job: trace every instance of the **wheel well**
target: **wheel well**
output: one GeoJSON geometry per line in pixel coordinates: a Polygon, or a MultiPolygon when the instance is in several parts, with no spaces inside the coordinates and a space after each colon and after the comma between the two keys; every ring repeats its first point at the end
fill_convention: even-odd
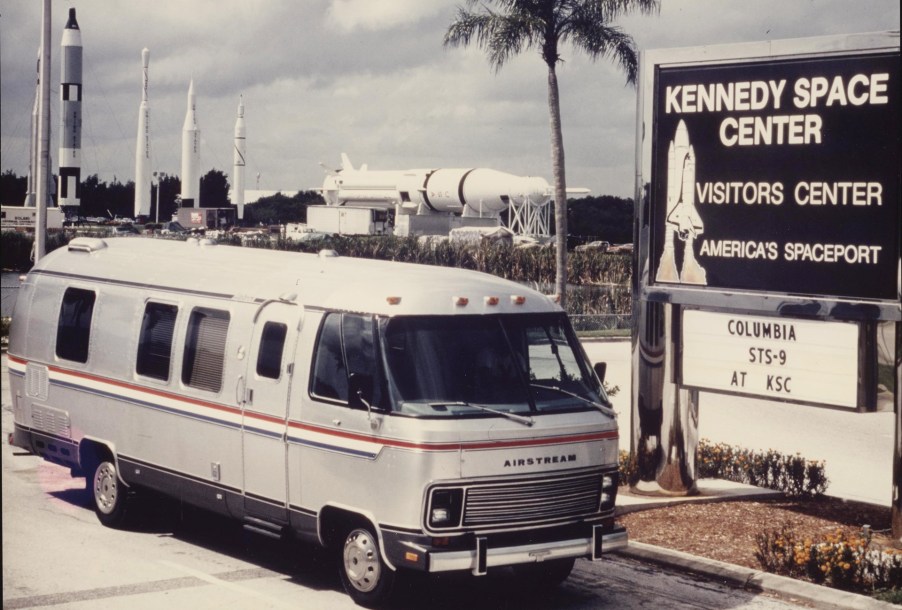
{"type": "Polygon", "coordinates": [[[79,462],[81,471],[88,477],[92,476],[93,471],[99,463],[105,460],[115,460],[114,452],[109,446],[100,442],[88,439],[81,440],[79,448],[79,462]]]}
{"type": "Polygon", "coordinates": [[[365,526],[371,528],[375,534],[377,530],[371,520],[361,514],[333,506],[326,506],[320,511],[319,520],[319,535],[321,543],[327,548],[337,548],[342,542],[342,538],[352,526],[365,526]]]}

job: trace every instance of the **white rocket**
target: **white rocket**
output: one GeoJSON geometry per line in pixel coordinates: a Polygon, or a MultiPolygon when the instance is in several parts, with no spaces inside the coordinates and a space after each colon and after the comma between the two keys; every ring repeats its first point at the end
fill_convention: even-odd
{"type": "Polygon", "coordinates": [[[70,206],[77,207],[80,203],[81,138],[82,118],[82,49],[81,33],[76,19],[75,8],[70,8],[68,20],[63,32],[61,48],[60,119],[59,175],[58,206],[70,206]]]}
{"type": "MultiPolygon", "coordinates": [[[[495,217],[512,204],[521,205],[544,206],[550,199],[553,191],[547,181],[540,177],[518,176],[488,168],[461,168],[417,169],[394,171],[369,171],[366,165],[356,170],[346,155],[342,154],[342,169],[334,171],[325,177],[322,192],[327,205],[338,205],[381,208],[398,207],[401,213],[424,215],[434,213],[446,213],[461,214],[468,217],[495,217]]],[[[586,189],[573,189],[575,193],[586,189]]]]}
{"type": "Polygon", "coordinates": [[[38,131],[39,124],[40,70],[41,53],[39,48],[37,63],[37,73],[35,93],[33,108],[31,118],[29,165],[26,195],[24,203],[24,207],[35,207],[36,201],[36,182],[38,170],[37,148],[39,136],[38,131]]]}
{"type": "Polygon", "coordinates": [[[232,197],[232,203],[237,206],[237,215],[239,220],[243,219],[244,212],[245,190],[246,142],[246,132],[245,128],[243,96],[240,96],[234,132],[233,178],[232,197]]]}
{"type": "Polygon", "coordinates": [[[149,58],[149,50],[145,47],[142,51],[143,81],[142,99],[139,109],[138,123],[136,144],[134,213],[136,217],[141,215],[149,217],[151,205],[151,147],[149,127],[148,82],[149,58]]]}
{"type": "Polygon", "coordinates": [[[197,125],[194,85],[192,79],[189,86],[187,110],[183,128],[181,170],[181,207],[200,207],[199,193],[200,141],[200,131],[197,125]]]}

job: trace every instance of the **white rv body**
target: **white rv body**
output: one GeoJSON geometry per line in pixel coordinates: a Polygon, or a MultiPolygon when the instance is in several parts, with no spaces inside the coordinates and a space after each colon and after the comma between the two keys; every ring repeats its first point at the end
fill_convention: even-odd
{"type": "MultiPolygon", "coordinates": [[[[220,246],[204,240],[78,239],[41,259],[22,284],[13,317],[8,358],[15,421],[14,444],[86,475],[102,523],[118,525],[126,489],[154,488],[187,503],[237,518],[258,532],[293,536],[345,549],[345,558],[359,550],[360,535],[376,546],[375,565],[384,579],[402,568],[431,572],[465,569],[483,575],[488,567],[593,557],[626,546],[626,532],[614,523],[618,454],[618,426],[603,391],[559,306],[543,295],[516,284],[477,272],[397,263],[220,246]],[[464,353],[485,336],[497,364],[480,363],[483,352],[464,353]],[[501,392],[470,404],[462,392],[488,392],[501,392]],[[586,399],[568,392],[585,386],[586,399]],[[456,344],[452,354],[441,341],[456,344]]],[[[352,582],[344,585],[358,603],[374,603],[385,589],[352,582]]]]}

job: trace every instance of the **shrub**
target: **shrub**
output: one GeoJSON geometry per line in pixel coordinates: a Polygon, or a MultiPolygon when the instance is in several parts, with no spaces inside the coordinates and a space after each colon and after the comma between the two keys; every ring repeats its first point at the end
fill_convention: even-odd
{"type": "Polygon", "coordinates": [[[637,471],[637,464],[635,459],[633,459],[629,451],[621,450],[619,453],[619,481],[620,485],[627,485],[636,479],[637,471]]]}
{"type": "MultiPolygon", "coordinates": [[[[33,266],[32,253],[34,239],[32,234],[16,231],[1,231],[0,236],[0,248],[3,254],[3,269],[26,273],[33,266]]],[[[71,238],[65,232],[57,231],[48,231],[45,247],[47,253],[67,244],[71,238]]]]}
{"type": "Polygon", "coordinates": [[[785,455],[773,450],[757,452],[721,443],[713,444],[708,439],[701,439],[698,446],[697,461],[700,478],[719,478],[780,491],[792,496],[815,496],[823,494],[826,490],[829,482],[826,476],[824,462],[807,460],[798,455],[785,455]]]}
{"type": "Polygon", "coordinates": [[[891,594],[902,587],[902,551],[883,548],[872,543],[872,537],[869,531],[860,535],[850,535],[839,529],[817,541],[806,538],[802,540],[788,523],[778,529],[756,535],[756,558],[765,571],[797,578],[804,578],[816,583],[856,592],[869,593],[885,590],[891,594]]]}

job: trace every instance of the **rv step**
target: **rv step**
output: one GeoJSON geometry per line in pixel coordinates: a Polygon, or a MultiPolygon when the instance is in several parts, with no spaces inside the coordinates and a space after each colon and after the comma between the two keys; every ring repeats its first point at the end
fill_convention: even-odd
{"type": "Polygon", "coordinates": [[[272,538],[281,539],[284,533],[284,526],[279,524],[266,521],[258,518],[246,516],[244,519],[243,529],[272,538]]]}

